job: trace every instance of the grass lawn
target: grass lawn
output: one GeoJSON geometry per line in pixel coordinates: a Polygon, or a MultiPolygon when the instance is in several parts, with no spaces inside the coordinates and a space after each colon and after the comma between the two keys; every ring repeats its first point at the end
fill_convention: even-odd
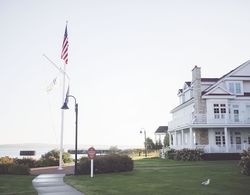
{"type": "Polygon", "coordinates": [[[65,182],[73,186],[87,195],[98,195],[96,194],[105,195],[141,195],[164,195],[168,194],[172,195],[176,194],[181,195],[204,195],[208,194],[229,195],[245,195],[250,194],[250,177],[242,175],[238,166],[237,167],[238,161],[204,161],[192,162],[172,161],[160,159],[146,159],[134,161],[134,171],[125,173],[103,174],[95,175],[93,179],[88,176],[69,176],[65,177],[65,182]],[[209,178],[212,180],[209,186],[202,186],[201,182],[209,178]]]}
{"type": "Polygon", "coordinates": [[[10,175],[0,175],[0,194],[3,195],[33,195],[37,194],[36,190],[33,188],[32,184],[33,176],[28,176],[10,175]]]}

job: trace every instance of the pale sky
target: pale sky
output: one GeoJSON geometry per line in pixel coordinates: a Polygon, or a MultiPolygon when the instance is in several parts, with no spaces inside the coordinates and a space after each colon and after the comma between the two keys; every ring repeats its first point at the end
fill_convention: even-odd
{"type": "MultiPolygon", "coordinates": [[[[70,91],[77,99],[79,106],[79,144],[94,146],[99,145],[119,146],[128,145],[143,146],[143,135],[139,133],[143,127],[149,136],[154,140],[154,131],[160,126],[167,125],[171,118],[170,112],[178,103],[177,90],[182,87],[185,81],[191,81],[191,69],[196,65],[201,67],[202,77],[220,77],[246,61],[250,59],[250,0],[111,0],[21,0],[0,0],[0,56],[1,62],[0,91],[0,144],[33,143],[50,143],[60,145],[60,118],[62,102],[62,85],[60,73],[41,55],[45,54],[58,65],[62,66],[60,56],[66,20],[68,21],[69,49],[69,63],[67,67],[67,72],[71,79],[70,84],[70,91]],[[46,89],[57,75],[59,82],[51,92],[47,94],[46,89]]],[[[74,144],[75,130],[75,116],[73,99],[70,99],[70,109],[65,112],[64,144],[74,144]]]]}

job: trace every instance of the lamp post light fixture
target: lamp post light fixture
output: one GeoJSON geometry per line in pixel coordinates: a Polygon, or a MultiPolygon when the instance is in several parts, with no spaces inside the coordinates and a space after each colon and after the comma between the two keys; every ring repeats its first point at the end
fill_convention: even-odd
{"type": "Polygon", "coordinates": [[[75,97],[71,95],[66,94],[65,102],[64,103],[62,107],[60,108],[65,110],[70,108],[68,107],[67,103],[68,105],[68,98],[71,97],[74,99],[75,103],[75,113],[76,117],[75,122],[75,162],[74,175],[77,175],[77,143],[78,137],[77,139],[78,129],[78,104],[75,97]]]}
{"type": "Polygon", "coordinates": [[[140,131],[141,134],[144,132],[144,139],[145,153],[145,157],[147,157],[147,144],[146,135],[146,131],[147,130],[143,129],[140,131]],[[145,131],[141,131],[143,130],[145,131]]]}

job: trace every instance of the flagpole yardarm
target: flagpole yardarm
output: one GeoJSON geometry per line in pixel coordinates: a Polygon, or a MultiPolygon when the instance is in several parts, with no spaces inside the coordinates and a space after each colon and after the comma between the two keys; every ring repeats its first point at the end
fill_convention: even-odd
{"type": "Polygon", "coordinates": [[[43,58],[44,57],[57,69],[60,73],[65,74],[66,78],[67,76],[68,81],[70,81],[70,79],[69,75],[65,72],[64,71],[64,70],[51,60],[47,55],[43,54],[43,58]]]}

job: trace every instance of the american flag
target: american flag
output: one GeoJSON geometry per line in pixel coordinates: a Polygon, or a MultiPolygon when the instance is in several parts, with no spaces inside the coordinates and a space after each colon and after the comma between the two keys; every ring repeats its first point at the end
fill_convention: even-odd
{"type": "Polygon", "coordinates": [[[69,47],[68,40],[67,25],[66,25],[65,29],[64,38],[62,46],[61,59],[63,59],[66,65],[67,63],[68,65],[68,45],[69,47]]]}

